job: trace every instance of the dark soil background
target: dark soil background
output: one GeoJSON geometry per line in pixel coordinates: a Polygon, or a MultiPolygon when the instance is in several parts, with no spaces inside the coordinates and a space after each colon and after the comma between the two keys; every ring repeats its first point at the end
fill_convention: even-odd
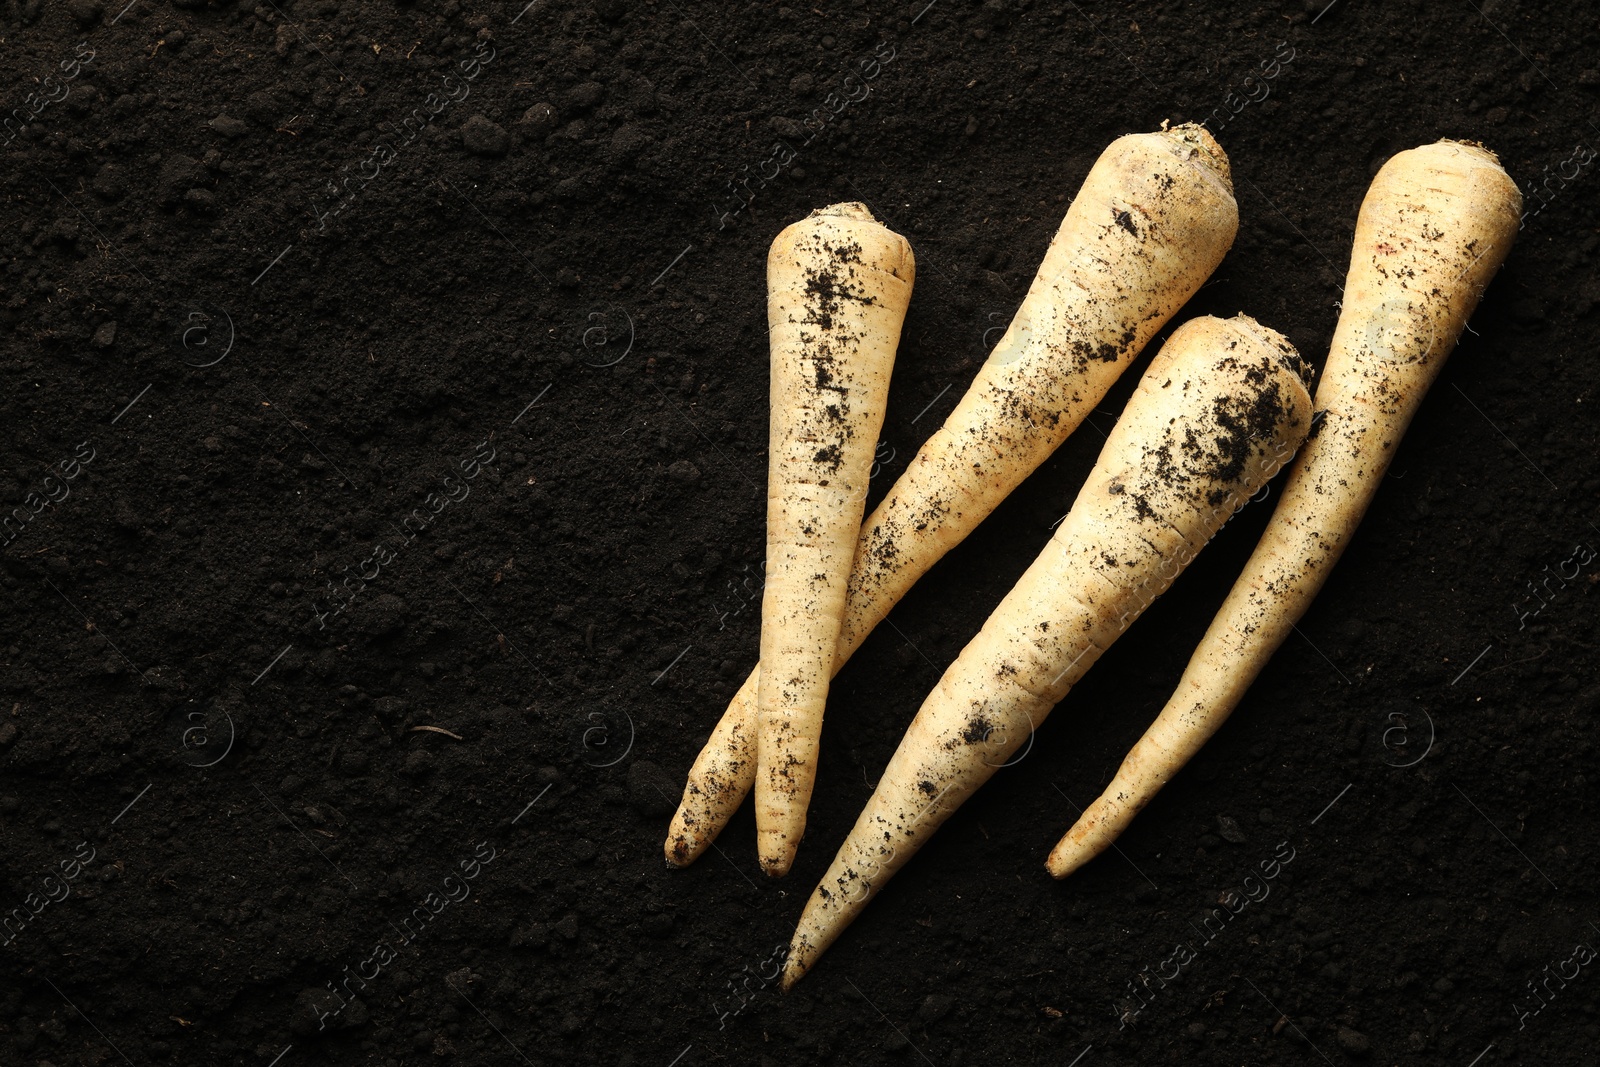
{"type": "Polygon", "coordinates": [[[1597,18],[1554,3],[4,1],[0,1064],[1574,1064],[1591,1060],[1599,821],[1589,774],[1600,694],[1596,668],[1597,18]],[[760,878],[747,807],[715,851],[671,872],[660,853],[682,774],[756,655],[766,441],[764,256],[773,234],[810,208],[859,198],[914,242],[919,277],[892,386],[879,494],[954,404],[1024,292],[1067,202],[1116,135],[1228,113],[1277,55],[1270,96],[1225,121],[1242,224],[1217,276],[1176,319],[1245,310],[1322,361],[1336,319],[1357,204],[1394,152],[1442,137],[1479,139],[1529,197],[1526,225],[1317,605],[1220,734],[1109,854],[1062,884],[1044,874],[1046,851],[1092,798],[1173,686],[1271,510],[1235,521],[794,991],[762,984],[801,907],[931,684],[1050,536],[1149,352],[1084,429],[929,575],[835,683],[813,811],[793,875],[760,878]],[[1293,859],[1209,942],[1199,927],[1221,896],[1292,848],[1293,859]],[[1130,984],[1187,944],[1196,958],[1141,1009],[1130,984]],[[851,101],[808,146],[800,123],[851,101]]]}

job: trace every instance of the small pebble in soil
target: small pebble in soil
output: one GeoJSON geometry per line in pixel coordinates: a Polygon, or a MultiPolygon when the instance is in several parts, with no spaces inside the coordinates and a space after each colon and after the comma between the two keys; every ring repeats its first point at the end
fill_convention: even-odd
{"type": "Polygon", "coordinates": [[[925,1027],[934,1023],[945,1017],[953,1008],[955,1004],[955,998],[945,995],[931,994],[925,997],[917,1013],[917,1021],[920,1026],[925,1027]]]}
{"type": "Polygon", "coordinates": [[[788,117],[779,115],[769,119],[769,127],[780,137],[792,140],[804,140],[806,136],[806,131],[802,124],[788,117]]]}
{"type": "Polygon", "coordinates": [[[474,114],[461,127],[462,144],[466,150],[477,155],[493,158],[504,156],[510,148],[510,136],[505,130],[482,114],[474,114]]]}
{"type": "Polygon", "coordinates": [[[103,6],[96,0],[68,0],[66,10],[79,25],[84,28],[90,27],[99,20],[103,12],[103,6]]]}
{"type": "Polygon", "coordinates": [[[618,128],[612,135],[609,152],[612,162],[623,162],[631,160],[638,156],[653,140],[643,127],[637,124],[629,123],[618,128]]]}
{"type": "Polygon", "coordinates": [[[1352,1056],[1363,1057],[1369,1054],[1371,1050],[1371,1041],[1365,1034],[1347,1027],[1341,1027],[1336,1033],[1336,1041],[1340,1048],[1352,1056]]]}
{"type": "Polygon", "coordinates": [[[224,114],[219,114],[208,123],[212,129],[223,136],[230,138],[237,138],[247,133],[249,129],[248,125],[243,121],[224,114]]]}
{"type": "Polygon", "coordinates": [[[604,95],[604,87],[598,83],[590,81],[579,84],[567,92],[565,99],[565,103],[570,110],[577,111],[586,111],[598,104],[604,95]]]}
{"type": "Polygon", "coordinates": [[[1239,824],[1234,818],[1224,815],[1217,815],[1218,832],[1223,839],[1234,844],[1242,844],[1247,842],[1248,838],[1242,830],[1239,824]]]}
{"type": "Polygon", "coordinates": [[[519,122],[530,136],[537,138],[548,136],[558,126],[558,116],[553,106],[545,101],[530,106],[523,114],[519,122]]]}

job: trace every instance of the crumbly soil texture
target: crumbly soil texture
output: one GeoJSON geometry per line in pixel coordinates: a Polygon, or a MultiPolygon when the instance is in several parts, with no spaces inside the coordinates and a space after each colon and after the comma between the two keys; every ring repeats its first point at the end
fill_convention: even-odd
{"type": "Polygon", "coordinates": [[[0,13],[0,376],[0,542],[0,1062],[7,1065],[834,1064],[1582,1064],[1598,1037],[1596,813],[1597,361],[1600,34],[1593,13],[1539,0],[1198,2],[527,0],[6,0],[0,13]],[[1247,313],[1285,334],[1320,368],[1336,319],[1357,207],[1375,170],[1396,151],[1447,136],[1490,145],[1528,196],[1526,226],[1407,436],[1336,575],[1224,728],[1106,856],[1057,884],[1042,861],[1163,704],[1271,512],[1248,506],[1064,701],[1027,750],[955,815],[790,994],[772,981],[800,910],[930,687],[1049,538],[1163,333],[1074,437],[916,587],[835,682],[806,838],[787,880],[762,878],[748,806],[691,869],[668,870],[661,845],[685,772],[758,650],[767,434],[764,254],[778,230],[826,203],[858,200],[914,243],[919,275],[899,353],[870,506],[952,408],[1018,304],[1073,192],[1114,137],[1204,119],[1230,155],[1242,222],[1230,256],[1180,316],[1247,313]]]}

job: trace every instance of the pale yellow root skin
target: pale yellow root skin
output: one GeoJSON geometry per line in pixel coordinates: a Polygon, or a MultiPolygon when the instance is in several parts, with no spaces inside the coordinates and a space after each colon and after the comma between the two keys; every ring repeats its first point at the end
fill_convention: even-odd
{"type": "Polygon", "coordinates": [[[918,712],[858,821],[805,908],[788,955],[783,983],[790,987],[945,820],[1013,754],[1110,644],[1163,592],[1233,512],[1290,457],[1310,425],[1311,406],[1300,358],[1282,337],[1243,316],[1228,321],[1207,317],[1192,320],[1175,331],[1139,384],[1066,518],[1045,548],[942,677],[918,712]]]}
{"type": "Polygon", "coordinates": [[[1364,515],[1418,406],[1445,362],[1485,287],[1502,264],[1517,233],[1522,196],[1491,153],[1476,145],[1442,142],[1400,153],[1378,171],[1359,213],[1340,317],[1315,402],[1326,416],[1295,462],[1269,526],[1186,668],[1174,694],[1126,758],[1108,787],[1048,855],[1047,868],[1061,879],[1103,851],[1219,728],[1315,598],[1364,515]]]}
{"type": "Polygon", "coordinates": [[[761,622],[761,657],[773,667],[758,689],[759,753],[756,806],[760,862],[774,878],[788,872],[804,830],[829,684],[871,466],[885,412],[891,372],[914,281],[914,258],[908,241],[876,221],[863,204],[847,203],[824,208],[783,230],[771,244],[768,261],[771,378],[766,573],[761,622]]]}
{"type": "MultiPolygon", "coordinates": [[[[1072,433],[1151,338],[1204,283],[1230,248],[1239,225],[1226,156],[1203,128],[1185,125],[1164,132],[1124,136],[1111,144],[1095,164],[1052,241],[1018,313],[952,414],[928,440],[860,530],[833,670],[837,671],[917,580],[963,538],[1072,433]]],[[[758,666],[739,689],[692,768],[664,848],[669,864],[689,865],[710,845],[748,793],[756,779],[758,666]]]]}

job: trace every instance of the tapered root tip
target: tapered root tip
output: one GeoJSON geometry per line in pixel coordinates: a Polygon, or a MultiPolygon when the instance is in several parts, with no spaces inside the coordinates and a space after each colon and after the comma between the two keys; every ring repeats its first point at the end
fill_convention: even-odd
{"type": "Polygon", "coordinates": [[[780,982],[780,989],[786,993],[807,973],[814,959],[814,955],[798,937],[791,943],[780,982]]]}
{"type": "Polygon", "coordinates": [[[1125,805],[1101,796],[1088,806],[1050,852],[1045,865],[1052,878],[1064,879],[1104,852],[1127,827],[1143,805],[1125,805]]]}
{"type": "Polygon", "coordinates": [[[1079,827],[1075,826],[1063,840],[1058,843],[1048,856],[1045,866],[1049,874],[1057,880],[1065,879],[1094,857],[1094,853],[1083,848],[1075,838],[1079,827]]]}
{"type": "Polygon", "coordinates": [[[698,855],[694,850],[690,841],[682,837],[670,836],[664,844],[664,855],[669,866],[676,868],[683,868],[692,864],[698,855]]]}
{"type": "MultiPolygon", "coordinates": [[[[769,878],[778,879],[788,874],[795,859],[804,824],[793,830],[774,828],[760,830],[760,820],[758,816],[758,860],[763,871],[769,878]]],[[[793,825],[780,820],[779,826],[793,825]]]]}
{"type": "Polygon", "coordinates": [[[791,850],[784,855],[774,856],[763,855],[760,859],[760,864],[763,872],[768,878],[777,879],[782,878],[788,874],[792,865],[795,853],[791,850]]]}
{"type": "Polygon", "coordinates": [[[690,817],[681,803],[673,818],[664,846],[665,859],[669,866],[676,868],[685,868],[694,863],[711,843],[712,837],[697,833],[691,828],[690,817]]]}

